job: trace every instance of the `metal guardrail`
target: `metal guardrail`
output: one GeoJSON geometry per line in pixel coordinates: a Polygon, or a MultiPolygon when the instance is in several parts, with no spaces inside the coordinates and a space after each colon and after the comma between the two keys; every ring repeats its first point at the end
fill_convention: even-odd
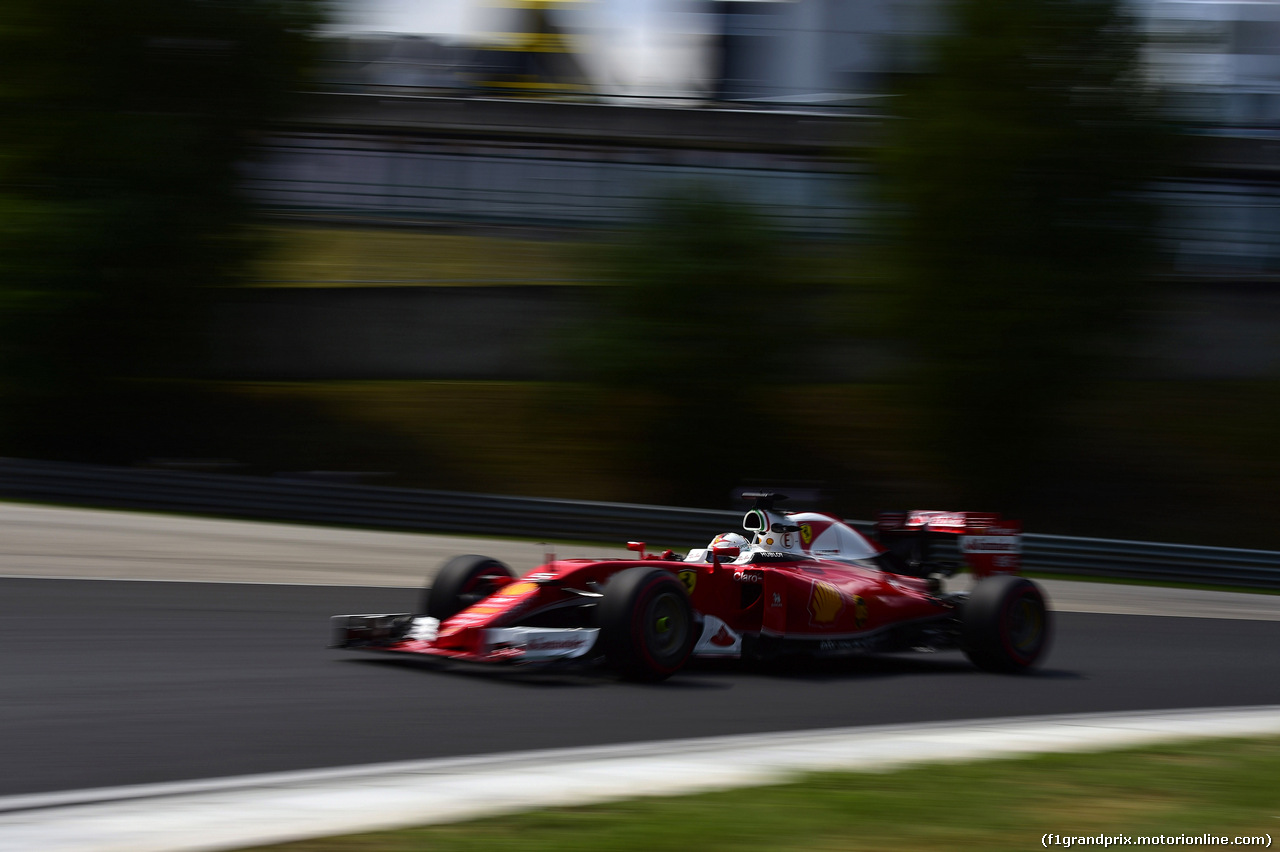
{"type": "MultiPolygon", "coordinates": [[[[163,470],[104,467],[0,458],[0,498],[107,507],[187,512],[248,518],[373,527],[413,531],[608,541],[641,540],[664,546],[688,547],[703,544],[716,532],[739,528],[740,512],[393,488],[285,478],[270,478],[163,470]]],[[[1023,562],[1025,570],[1058,574],[1280,589],[1280,552],[1032,534],[1023,535],[1023,562]]],[[[859,529],[869,530],[870,522],[852,521],[859,529]]]]}
{"type": "Polygon", "coordinates": [[[272,478],[153,469],[104,467],[0,458],[0,497],[107,507],[201,513],[246,518],[296,521],[417,531],[605,541],[644,540],[670,547],[703,544],[717,531],[739,528],[741,512],[535,498],[345,484],[312,479],[272,478]]]}
{"type": "Polygon", "coordinates": [[[1023,536],[1023,565],[1027,570],[1058,574],[1214,584],[1261,588],[1280,589],[1280,552],[1257,550],[1028,534],[1023,536]]]}

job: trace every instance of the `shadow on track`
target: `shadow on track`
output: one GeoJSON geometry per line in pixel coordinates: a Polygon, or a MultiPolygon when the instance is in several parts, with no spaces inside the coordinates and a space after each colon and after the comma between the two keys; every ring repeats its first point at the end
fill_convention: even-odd
{"type": "Polygon", "coordinates": [[[787,680],[801,680],[813,682],[861,680],[880,680],[903,677],[922,677],[944,675],[959,675],[1019,680],[1080,679],[1083,675],[1069,670],[1046,668],[1034,668],[1020,673],[1006,674],[983,671],[958,654],[922,655],[918,654],[887,654],[831,659],[818,659],[802,657],[742,664],[739,670],[759,676],[787,680]]]}
{"type": "Polygon", "coordinates": [[[622,685],[674,690],[729,689],[731,684],[713,682],[689,677],[687,670],[666,681],[649,684],[624,681],[602,666],[578,666],[571,669],[528,669],[499,667],[490,665],[461,663],[454,661],[417,658],[348,658],[340,662],[361,664],[408,671],[428,672],[434,675],[507,683],[526,687],[583,688],[622,685]]]}
{"type": "Polygon", "coordinates": [[[744,677],[784,681],[821,682],[877,681],[907,677],[916,678],[956,674],[1019,680],[1078,680],[1084,677],[1080,673],[1059,669],[1035,669],[1019,674],[995,674],[981,671],[961,656],[870,655],[862,657],[824,660],[802,657],[765,661],[694,660],[670,679],[655,683],[632,682],[621,678],[600,664],[585,663],[558,669],[509,668],[419,657],[345,657],[341,662],[472,679],[503,682],[524,686],[564,688],[582,688],[615,685],[674,690],[730,690],[737,679],[744,677]]]}

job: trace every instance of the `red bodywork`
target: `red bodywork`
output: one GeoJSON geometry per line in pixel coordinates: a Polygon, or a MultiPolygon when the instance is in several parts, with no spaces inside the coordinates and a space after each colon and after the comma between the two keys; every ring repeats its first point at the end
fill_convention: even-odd
{"type": "Polygon", "coordinates": [[[876,527],[879,537],[892,543],[898,540],[918,547],[927,558],[927,543],[930,536],[956,536],[967,567],[978,578],[999,574],[1018,574],[1021,567],[1021,541],[1022,526],[1020,521],[1005,520],[993,513],[926,511],[884,512],[878,517],[876,527]]]}
{"type": "Polygon", "coordinates": [[[564,587],[588,588],[627,568],[641,565],[666,569],[684,581],[695,611],[723,622],[704,638],[694,654],[704,656],[739,656],[742,636],[752,634],[797,639],[850,639],[905,621],[938,617],[945,605],[928,591],[926,581],[854,565],[814,561],[793,561],[757,564],[688,563],[656,559],[644,560],[560,560],[543,566],[442,623],[435,641],[406,640],[386,649],[483,661],[522,658],[524,651],[487,647],[485,630],[519,624],[524,613],[533,613],[576,596],[564,587]]]}
{"type": "MultiPolygon", "coordinates": [[[[695,551],[689,558],[708,561],[679,561],[669,555],[621,559],[561,559],[542,565],[518,579],[500,578],[497,590],[442,622],[409,615],[335,617],[336,645],[483,662],[534,662],[587,656],[597,636],[588,613],[613,575],[633,567],[660,568],[681,579],[699,621],[694,657],[738,657],[744,654],[744,643],[775,640],[800,642],[830,654],[884,648],[884,637],[907,635],[953,617],[956,601],[939,592],[938,582],[906,574],[909,564],[833,516],[811,513],[767,514],[751,548],[729,563],[718,553],[695,551]],[[580,616],[547,620],[567,613],[580,616]]],[[[889,537],[927,530],[961,536],[961,549],[976,574],[1017,571],[1018,525],[991,515],[952,513],[907,513],[881,517],[880,527],[889,537]],[[964,545],[966,537],[979,539],[972,551],[964,545]]],[[[906,646],[929,643],[912,638],[906,646]]]]}

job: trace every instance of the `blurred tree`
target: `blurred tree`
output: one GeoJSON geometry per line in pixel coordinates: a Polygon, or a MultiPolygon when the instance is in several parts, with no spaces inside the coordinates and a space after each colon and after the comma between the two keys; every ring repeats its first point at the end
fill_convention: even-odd
{"type": "Polygon", "coordinates": [[[761,214],[748,205],[704,189],[660,199],[643,223],[609,253],[604,274],[616,283],[604,289],[602,317],[586,331],[577,358],[591,380],[640,402],[617,410],[631,422],[619,429],[630,433],[640,462],[661,491],[652,499],[671,499],[682,505],[724,506],[731,488],[750,476],[786,475],[789,471],[788,455],[769,441],[770,386],[785,375],[784,352],[797,341],[795,282],[789,280],[779,237],[761,214]]]}
{"type": "Polygon", "coordinates": [[[202,297],[209,287],[233,280],[254,247],[243,229],[249,211],[240,192],[238,167],[249,156],[254,134],[284,107],[310,60],[310,33],[322,18],[321,0],[136,0],[122,5],[85,0],[7,0],[0,12],[0,383],[0,452],[101,458],[114,440],[167,414],[151,380],[189,378],[200,356],[202,297]]]}
{"type": "Polygon", "coordinates": [[[935,40],[930,72],[913,79],[895,101],[897,116],[887,122],[882,164],[896,258],[894,325],[918,353],[919,396],[941,452],[975,496],[1001,495],[1030,480],[1050,448],[1058,406],[1096,382],[1146,292],[1157,213],[1144,192],[1160,173],[1171,149],[1153,97],[1139,74],[1139,37],[1114,0],[953,0],[950,30],[935,40]]]}

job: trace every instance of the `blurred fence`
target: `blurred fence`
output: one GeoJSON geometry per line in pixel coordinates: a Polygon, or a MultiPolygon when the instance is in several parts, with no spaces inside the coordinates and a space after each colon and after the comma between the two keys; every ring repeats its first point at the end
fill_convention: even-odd
{"type": "MultiPolygon", "coordinates": [[[[689,184],[714,188],[762,207],[781,230],[813,236],[832,237],[871,233],[878,211],[872,199],[870,179],[859,163],[812,152],[659,150],[645,148],[609,149],[597,144],[446,142],[437,139],[353,134],[279,133],[263,144],[261,162],[246,167],[247,188],[259,206],[274,213],[346,220],[482,225],[514,225],[556,228],[615,227],[638,222],[654,199],[689,184]]],[[[1240,175],[1160,182],[1150,193],[1166,214],[1161,237],[1167,257],[1177,270],[1223,269],[1242,274],[1272,274],[1280,270],[1280,186],[1272,174],[1250,166],[1240,175]]]]}
{"type": "Polygon", "coordinates": [[[611,227],[637,222],[655,198],[692,184],[715,189],[763,206],[781,229],[813,235],[835,236],[848,233],[853,219],[868,215],[859,178],[844,163],[769,152],[716,152],[713,163],[697,153],[632,147],[614,151],[597,144],[498,144],[484,140],[461,143],[430,138],[294,133],[276,135],[264,144],[260,163],[247,167],[247,188],[260,207],[279,214],[481,225],[514,225],[558,228],[611,227]]]}
{"type": "MultiPolygon", "coordinates": [[[[657,545],[686,547],[705,543],[715,533],[739,528],[740,512],[392,488],[308,480],[77,465],[0,458],[0,498],[119,508],[145,509],[416,531],[606,541],[643,540],[657,545]]],[[[1023,536],[1025,569],[1035,572],[1280,589],[1280,552],[1029,534],[1023,536]]],[[[865,531],[869,522],[853,521],[865,531]]]]}
{"type": "MultiPolygon", "coordinates": [[[[316,93],[306,96],[300,113],[263,138],[257,159],[244,165],[245,187],[262,209],[280,215],[372,223],[569,228],[616,227],[636,222],[652,199],[691,184],[718,188],[766,209],[781,229],[812,237],[872,237],[883,211],[877,207],[868,157],[878,144],[883,120],[863,113],[832,113],[817,109],[703,108],[532,100],[316,93]]],[[[1280,151],[1275,135],[1220,130],[1186,136],[1191,168],[1187,175],[1152,186],[1152,195],[1166,212],[1162,238],[1166,259],[1178,273],[1239,277],[1280,273],[1280,151]]]]}

